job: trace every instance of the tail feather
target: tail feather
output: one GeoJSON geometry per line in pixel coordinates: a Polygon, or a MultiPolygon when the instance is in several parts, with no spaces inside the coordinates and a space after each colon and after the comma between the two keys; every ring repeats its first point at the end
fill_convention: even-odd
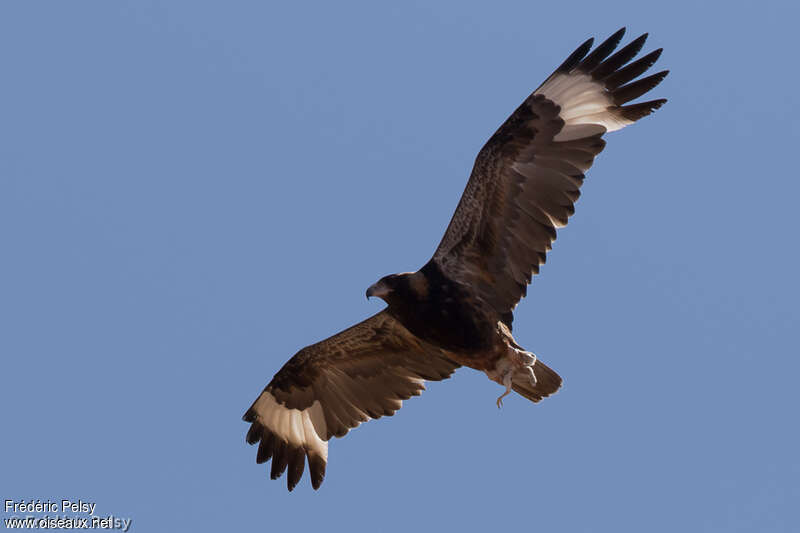
{"type": "Polygon", "coordinates": [[[562,378],[555,371],[539,360],[538,359],[533,368],[537,381],[535,387],[531,382],[529,374],[525,371],[517,372],[512,379],[512,386],[513,390],[522,396],[534,402],[538,402],[542,399],[555,393],[562,386],[562,378]]]}

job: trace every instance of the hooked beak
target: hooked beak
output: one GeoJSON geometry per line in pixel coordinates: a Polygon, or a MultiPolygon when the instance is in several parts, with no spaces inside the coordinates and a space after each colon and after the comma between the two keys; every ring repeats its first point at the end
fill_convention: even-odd
{"type": "Polygon", "coordinates": [[[391,290],[384,282],[379,281],[368,288],[366,292],[366,298],[368,299],[373,296],[383,298],[389,294],[391,290]]]}

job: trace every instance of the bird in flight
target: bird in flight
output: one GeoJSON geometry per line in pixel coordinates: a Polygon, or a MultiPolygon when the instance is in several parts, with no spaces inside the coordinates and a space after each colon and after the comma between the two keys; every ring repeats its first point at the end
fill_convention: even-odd
{"type": "Polygon", "coordinates": [[[521,347],[512,336],[513,311],[544,261],[559,228],[568,224],[586,172],[605,145],[603,134],[623,128],[654,111],[667,101],[660,99],[628,104],[661,83],[668,70],[638,79],[660,56],[661,48],[632,61],[648,38],[646,33],[612,54],[624,35],[624,27],[592,50],[593,38],[581,44],[505,121],[478,153],[467,186],[433,257],[419,271],[385,276],[367,289],[366,296],[380,297],[389,305],[381,312],[323,341],[301,349],[276,374],[243,417],[251,424],[245,440],[251,444],[259,443],[256,462],[260,464],[272,459],[271,479],[279,478],[288,468],[287,482],[290,492],[301,479],[307,458],[312,486],[317,490],[325,477],[329,438],[342,436],[363,422],[396,413],[403,401],[422,392],[426,380],[445,380],[461,365],[481,371],[505,389],[496,404],[512,391],[536,403],[560,389],[562,378],[529,351],[521,347]]]}

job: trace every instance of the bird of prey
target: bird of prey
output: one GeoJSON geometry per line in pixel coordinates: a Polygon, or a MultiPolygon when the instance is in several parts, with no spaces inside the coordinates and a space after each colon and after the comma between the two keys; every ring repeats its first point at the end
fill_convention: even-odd
{"type": "Polygon", "coordinates": [[[425,380],[445,380],[461,365],[481,371],[506,389],[496,404],[512,390],[535,403],[558,391],[562,378],[528,350],[523,349],[512,337],[512,312],[543,263],[559,228],[568,224],[586,172],[605,145],[603,134],[623,128],[654,111],[667,101],[660,99],[628,104],[661,83],[667,70],[637,80],[661,55],[661,48],[632,61],[645,43],[646,33],[612,54],[624,35],[624,27],[592,50],[592,38],[580,45],[507,119],[480,150],[462,198],[433,257],[418,272],[387,275],[368,288],[365,295],[380,297],[389,305],[379,313],[323,341],[301,349],[276,374],[243,417],[251,424],[245,440],[258,445],[257,464],[272,459],[271,478],[275,479],[288,469],[287,479],[290,492],[302,477],[307,457],[312,487],[317,490],[325,477],[329,438],[341,437],[364,421],[394,414],[405,400],[423,391],[425,380]]]}

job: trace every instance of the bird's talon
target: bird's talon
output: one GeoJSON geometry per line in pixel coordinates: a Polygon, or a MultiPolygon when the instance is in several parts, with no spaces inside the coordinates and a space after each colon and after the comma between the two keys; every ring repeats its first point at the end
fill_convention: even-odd
{"type": "Polygon", "coordinates": [[[527,371],[528,371],[531,384],[535,387],[536,386],[538,381],[535,374],[533,367],[532,366],[530,367],[526,367],[527,371]]]}

